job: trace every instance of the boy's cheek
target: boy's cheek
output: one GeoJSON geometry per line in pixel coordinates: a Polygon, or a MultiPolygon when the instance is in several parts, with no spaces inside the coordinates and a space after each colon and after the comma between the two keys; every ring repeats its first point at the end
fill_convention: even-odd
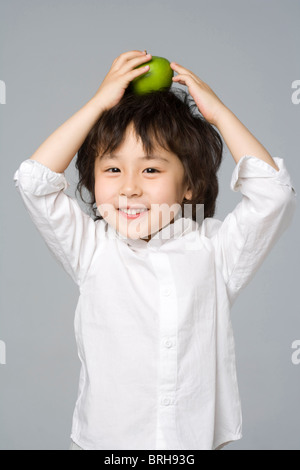
{"type": "Polygon", "coordinates": [[[112,204],[108,203],[102,203],[97,206],[97,208],[99,212],[104,219],[111,219],[116,211],[112,204]]]}

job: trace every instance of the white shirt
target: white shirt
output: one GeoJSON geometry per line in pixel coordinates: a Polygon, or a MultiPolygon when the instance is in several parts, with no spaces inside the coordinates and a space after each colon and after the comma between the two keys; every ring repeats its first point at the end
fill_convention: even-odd
{"type": "Polygon", "coordinates": [[[248,284],[278,239],[291,223],[296,207],[296,193],[282,158],[274,158],[280,172],[254,156],[243,156],[232,173],[231,189],[242,193],[242,199],[223,221],[208,217],[200,224],[187,217],[177,217],[174,223],[166,226],[149,241],[125,238],[103,220],[95,221],[80,209],[78,202],[63,192],[69,185],[63,173],[55,173],[40,163],[30,159],[23,161],[14,176],[15,184],[33,221],[52,253],[78,286],[80,294],[75,316],[75,330],[81,367],[79,394],[74,413],[71,439],[84,450],[213,450],[242,437],[242,417],[236,370],[234,338],[231,324],[230,309],[241,290],[248,284]],[[162,235],[171,228],[171,238],[162,235]]]}

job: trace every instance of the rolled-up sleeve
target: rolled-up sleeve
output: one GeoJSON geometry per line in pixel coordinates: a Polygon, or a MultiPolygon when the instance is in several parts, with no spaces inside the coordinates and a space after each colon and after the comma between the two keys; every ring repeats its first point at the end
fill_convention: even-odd
{"type": "Polygon", "coordinates": [[[291,224],[296,208],[297,193],[294,188],[289,174],[282,158],[275,157],[274,160],[280,171],[275,170],[271,165],[256,157],[246,155],[239,161],[233,172],[230,186],[233,191],[242,193],[242,200],[218,227],[211,238],[215,252],[217,268],[221,271],[227,287],[228,296],[231,304],[235,301],[239,292],[249,283],[279,238],[291,224]]]}
{"type": "Polygon", "coordinates": [[[77,202],[64,192],[69,185],[64,174],[54,172],[44,165],[34,160],[29,159],[22,162],[19,168],[14,174],[15,185],[33,222],[53,255],[78,286],[79,286],[89,267],[96,248],[97,238],[95,221],[81,210],[77,202]]]}

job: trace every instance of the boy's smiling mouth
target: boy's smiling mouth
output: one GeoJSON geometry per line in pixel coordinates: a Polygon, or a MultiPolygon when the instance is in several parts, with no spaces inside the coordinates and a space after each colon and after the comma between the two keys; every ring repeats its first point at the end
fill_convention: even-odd
{"type": "Polygon", "coordinates": [[[142,216],[148,212],[150,210],[147,208],[120,208],[118,209],[122,216],[127,218],[128,219],[136,219],[142,216]]]}

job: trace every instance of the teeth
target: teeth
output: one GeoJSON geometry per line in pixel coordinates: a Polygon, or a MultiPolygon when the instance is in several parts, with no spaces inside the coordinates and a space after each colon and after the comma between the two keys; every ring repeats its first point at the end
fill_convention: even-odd
{"type": "Polygon", "coordinates": [[[136,215],[138,213],[144,212],[148,210],[146,209],[120,209],[120,211],[125,212],[127,214],[132,215],[136,215]]]}

